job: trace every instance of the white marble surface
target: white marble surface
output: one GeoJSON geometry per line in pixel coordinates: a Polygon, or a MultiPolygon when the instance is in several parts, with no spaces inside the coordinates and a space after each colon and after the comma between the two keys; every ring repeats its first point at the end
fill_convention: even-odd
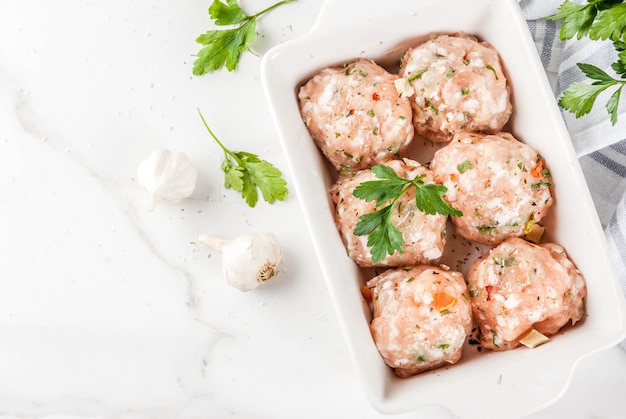
{"type": "MultiPolygon", "coordinates": [[[[70,0],[0,0],[0,325],[0,418],[255,418],[384,417],[370,406],[358,383],[318,267],[294,191],[285,202],[248,208],[237,194],[224,188],[219,166],[223,156],[202,125],[195,108],[200,108],[217,135],[232,148],[258,153],[286,172],[286,164],[267,111],[259,78],[260,56],[245,55],[236,74],[222,71],[199,78],[191,75],[196,36],[210,28],[208,1],[70,0]],[[228,237],[261,230],[273,231],[282,242],[286,253],[279,277],[253,292],[243,293],[227,285],[221,278],[219,257],[192,243],[201,232],[228,237]],[[198,186],[192,198],[175,205],[160,205],[152,214],[145,210],[146,196],[135,180],[137,166],[152,150],[163,147],[187,153],[200,171],[198,186]]],[[[626,414],[626,353],[616,347],[584,360],[575,371],[572,384],[558,402],[531,418],[623,418],[626,414]]],[[[305,33],[311,27],[322,2],[316,0],[300,0],[264,17],[257,28],[261,34],[253,48],[261,55],[274,45],[305,33]]],[[[407,418],[447,418],[451,416],[437,407],[400,415],[407,418]]],[[[273,2],[246,0],[241,6],[255,12],[273,2]]]]}

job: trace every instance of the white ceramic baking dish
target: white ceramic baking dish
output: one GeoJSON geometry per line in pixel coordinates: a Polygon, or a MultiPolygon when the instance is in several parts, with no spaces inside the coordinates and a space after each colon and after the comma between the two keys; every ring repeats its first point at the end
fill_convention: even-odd
{"type": "MultiPolygon", "coordinates": [[[[275,47],[264,56],[262,63],[262,80],[274,121],[291,170],[293,189],[301,204],[324,276],[350,351],[367,396],[375,408],[386,413],[402,412],[428,405],[441,405],[459,417],[494,418],[517,417],[537,411],[556,400],[565,390],[577,363],[587,355],[615,345],[626,335],[625,303],[614,272],[601,227],[569,137],[536,50],[516,0],[360,0],[330,0],[325,3],[315,27],[307,35],[275,47]],[[514,113],[506,129],[542,153],[553,176],[555,204],[546,223],[548,240],[562,244],[586,278],[588,289],[587,307],[588,317],[581,323],[552,338],[548,343],[531,350],[523,348],[501,353],[478,352],[475,346],[466,346],[462,360],[454,366],[442,368],[406,379],[397,378],[380,357],[372,340],[368,326],[371,315],[360,293],[360,287],[370,277],[349,259],[333,221],[333,207],[327,193],[335,177],[311,139],[298,111],[297,95],[298,87],[324,67],[344,64],[356,58],[370,58],[392,69],[406,48],[424,40],[432,33],[451,33],[464,31],[492,44],[498,49],[512,87],[514,113]]],[[[450,267],[467,266],[448,252],[444,260],[450,267]]],[[[461,243],[460,247],[470,253],[475,248],[461,243]]]]}

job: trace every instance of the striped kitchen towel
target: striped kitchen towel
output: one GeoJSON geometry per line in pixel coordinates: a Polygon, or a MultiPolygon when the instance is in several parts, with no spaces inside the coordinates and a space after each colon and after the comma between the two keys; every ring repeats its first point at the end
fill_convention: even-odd
{"type": "MultiPolygon", "coordinates": [[[[611,125],[609,116],[604,106],[613,90],[601,93],[590,113],[577,120],[572,113],[562,110],[562,114],[568,129],[601,221],[624,293],[626,294],[626,101],[622,95],[617,125],[611,125]]],[[[617,60],[616,52],[610,41],[592,41],[587,38],[559,41],[560,22],[544,20],[541,18],[555,14],[562,0],[521,0],[520,5],[556,97],[560,97],[564,90],[573,82],[589,82],[577,66],[578,62],[593,64],[610,74],[615,74],[609,65],[617,60]]],[[[626,350],[626,340],[621,343],[621,347],[626,350]]],[[[581,0],[573,0],[577,3],[588,3],[581,0]]]]}

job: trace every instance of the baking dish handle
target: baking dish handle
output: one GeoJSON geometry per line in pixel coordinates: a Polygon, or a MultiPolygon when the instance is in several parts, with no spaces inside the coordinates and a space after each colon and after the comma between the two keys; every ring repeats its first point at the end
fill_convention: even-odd
{"type": "MultiPolygon", "coordinates": [[[[353,0],[325,0],[317,19],[310,32],[313,33],[331,33],[340,30],[345,33],[346,27],[361,25],[365,22],[370,22],[374,24],[390,12],[389,11],[398,10],[394,3],[405,4],[410,0],[360,0],[357,2],[353,0]]],[[[423,8],[428,8],[436,4],[441,0],[422,0],[418,1],[413,1],[412,8],[406,12],[410,14],[417,14],[423,8]]],[[[514,0],[519,3],[522,0],[514,0]]]]}
{"type": "MultiPolygon", "coordinates": [[[[406,4],[407,0],[360,0],[356,2],[353,0],[325,0],[317,19],[309,33],[323,33],[327,34],[339,31],[345,33],[347,28],[354,26],[362,26],[364,21],[374,23],[387,15],[389,10],[397,10],[397,7],[390,7],[395,3],[406,4]]],[[[421,7],[437,2],[437,0],[423,0],[418,2],[414,2],[414,10],[407,11],[409,13],[417,13],[421,7]]]]}

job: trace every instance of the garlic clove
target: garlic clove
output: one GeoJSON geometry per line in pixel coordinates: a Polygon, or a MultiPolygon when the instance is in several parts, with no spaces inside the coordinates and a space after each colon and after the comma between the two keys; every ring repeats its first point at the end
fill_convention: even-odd
{"type": "Polygon", "coordinates": [[[275,276],[278,272],[278,266],[282,259],[283,252],[280,244],[274,234],[266,232],[260,232],[241,235],[232,240],[227,240],[208,235],[201,235],[198,240],[199,243],[209,246],[220,253],[222,257],[222,268],[224,277],[230,285],[244,291],[252,290],[275,276]]]}
{"type": "Polygon", "coordinates": [[[184,199],[189,197],[195,190],[198,174],[197,169],[184,153],[180,152],[175,152],[165,149],[157,149],[150,154],[148,158],[141,163],[138,169],[137,176],[138,183],[148,192],[148,199],[147,210],[152,212],[158,202],[173,203],[177,203],[184,199]]]}

